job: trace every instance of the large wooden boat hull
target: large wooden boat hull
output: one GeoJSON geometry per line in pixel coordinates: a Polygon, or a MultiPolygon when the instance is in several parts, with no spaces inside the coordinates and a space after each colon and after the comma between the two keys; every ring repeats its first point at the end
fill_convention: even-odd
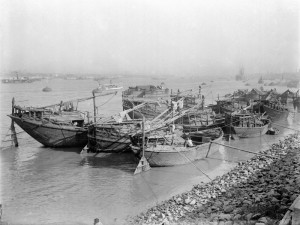
{"type": "Polygon", "coordinates": [[[134,131],[134,130],[139,129],[139,125],[140,121],[136,120],[120,123],[115,122],[103,124],[95,124],[89,127],[88,137],[89,141],[88,146],[89,150],[93,152],[103,152],[116,153],[123,152],[130,149],[131,140],[128,134],[134,131]]]}
{"type": "Polygon", "coordinates": [[[82,127],[71,126],[55,124],[54,123],[38,121],[33,119],[23,119],[15,116],[9,115],[10,118],[19,126],[32,137],[37,141],[44,145],[48,147],[84,147],[87,143],[87,129],[82,127]]]}
{"type": "MultiPolygon", "coordinates": [[[[220,145],[213,143],[212,142],[211,147],[209,142],[203,144],[190,147],[166,145],[159,145],[156,147],[152,146],[152,147],[145,149],[144,153],[146,158],[151,166],[156,167],[161,167],[174,166],[178,165],[187,164],[200,159],[205,158],[208,151],[210,147],[209,155],[219,151],[220,145]]],[[[221,143],[223,136],[223,132],[220,137],[213,141],[217,143],[221,143]]]]}
{"type": "Polygon", "coordinates": [[[275,120],[279,121],[277,120],[286,120],[289,114],[289,111],[286,109],[279,110],[269,107],[271,106],[265,105],[264,104],[264,109],[268,116],[269,115],[275,122],[275,120]]]}
{"type": "Polygon", "coordinates": [[[129,147],[131,143],[130,138],[127,136],[118,137],[108,136],[109,137],[99,136],[97,134],[97,140],[94,144],[92,140],[90,145],[89,147],[91,151],[104,152],[116,153],[123,152],[129,149],[129,147]]]}
{"type": "Polygon", "coordinates": [[[256,137],[258,137],[264,135],[268,130],[269,123],[265,125],[260,127],[240,127],[234,126],[234,129],[237,136],[241,138],[256,137]]]}
{"type": "Polygon", "coordinates": [[[225,118],[221,118],[223,119],[217,119],[216,122],[208,125],[192,124],[184,124],[183,127],[183,131],[186,132],[193,132],[197,131],[206,130],[214,128],[221,127],[225,126],[225,118]]]}

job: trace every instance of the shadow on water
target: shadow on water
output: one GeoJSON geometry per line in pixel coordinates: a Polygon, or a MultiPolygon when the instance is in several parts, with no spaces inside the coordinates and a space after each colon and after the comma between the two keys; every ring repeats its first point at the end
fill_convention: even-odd
{"type": "Polygon", "coordinates": [[[138,159],[131,153],[124,153],[120,154],[116,153],[99,153],[97,154],[90,154],[87,156],[83,156],[83,158],[79,163],[80,166],[87,166],[95,168],[111,168],[120,170],[128,172],[133,174],[138,164],[138,159]]]}
{"type": "Polygon", "coordinates": [[[43,146],[39,147],[43,149],[48,149],[52,151],[63,152],[74,152],[80,154],[80,153],[82,149],[81,147],[70,147],[58,148],[43,146]]]}

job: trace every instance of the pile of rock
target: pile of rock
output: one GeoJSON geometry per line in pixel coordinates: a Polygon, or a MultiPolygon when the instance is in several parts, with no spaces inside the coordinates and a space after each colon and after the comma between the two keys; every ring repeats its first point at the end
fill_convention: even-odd
{"type": "Polygon", "coordinates": [[[269,224],[277,224],[279,220],[283,217],[289,207],[300,193],[300,136],[295,134],[278,143],[272,145],[270,149],[263,152],[266,155],[258,155],[245,162],[241,162],[230,172],[206,184],[196,185],[191,191],[175,196],[159,205],[150,209],[144,214],[139,215],[130,222],[133,224],[231,224],[254,224],[258,225],[269,224]]]}

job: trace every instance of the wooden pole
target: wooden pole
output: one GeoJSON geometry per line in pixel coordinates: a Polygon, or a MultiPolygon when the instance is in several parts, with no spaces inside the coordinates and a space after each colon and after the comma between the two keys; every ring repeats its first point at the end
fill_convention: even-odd
{"type": "Polygon", "coordinates": [[[207,158],[211,148],[212,142],[211,140],[209,146],[206,156],[206,158],[207,158]]]}
{"type": "Polygon", "coordinates": [[[96,93],[92,92],[93,96],[93,101],[94,115],[94,123],[96,123],[96,107],[95,94],[96,93]]]}
{"type": "Polygon", "coordinates": [[[144,158],[145,144],[145,117],[143,116],[142,128],[143,132],[142,139],[142,158],[144,158]]]}
{"type": "Polygon", "coordinates": [[[229,137],[229,141],[230,143],[231,136],[232,122],[232,114],[230,114],[230,124],[229,128],[230,130],[229,137]]]}
{"type": "Polygon", "coordinates": [[[142,138],[142,156],[136,169],[134,173],[134,175],[140,173],[144,171],[144,172],[150,170],[151,168],[147,160],[144,155],[145,147],[145,118],[143,115],[142,130],[143,131],[142,138]]]}
{"type": "MultiPolygon", "coordinates": [[[[14,125],[14,121],[12,118],[11,125],[11,139],[13,143],[14,141],[14,146],[17,147],[18,147],[18,143],[16,131],[14,125]]],[[[14,115],[14,108],[15,104],[15,100],[13,97],[12,102],[12,115],[14,115]]]]}

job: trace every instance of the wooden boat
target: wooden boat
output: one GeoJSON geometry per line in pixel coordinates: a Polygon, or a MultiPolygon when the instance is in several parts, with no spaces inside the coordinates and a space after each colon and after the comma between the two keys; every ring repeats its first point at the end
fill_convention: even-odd
{"type": "Polygon", "coordinates": [[[253,115],[247,114],[235,114],[232,119],[232,125],[237,136],[241,138],[256,137],[258,137],[264,135],[268,130],[270,126],[270,121],[267,119],[253,115]]]}
{"type": "Polygon", "coordinates": [[[119,152],[123,152],[131,149],[129,148],[131,143],[130,139],[129,134],[133,132],[141,127],[141,120],[134,120],[119,123],[118,122],[114,122],[103,124],[92,125],[89,129],[89,135],[88,133],[89,142],[88,146],[89,152],[113,152],[117,153],[119,152]]]}
{"type": "Polygon", "coordinates": [[[144,107],[138,110],[131,111],[129,115],[133,119],[142,119],[144,115],[146,119],[153,119],[168,108],[171,101],[168,87],[166,89],[163,84],[158,86],[150,85],[130,87],[122,93],[122,102],[124,111],[132,108],[140,104],[147,102],[148,104],[144,107]]]}
{"type": "MultiPolygon", "coordinates": [[[[130,136],[141,132],[141,124],[142,120],[138,119],[131,119],[129,115],[130,112],[141,109],[149,103],[143,103],[131,109],[126,110],[119,113],[110,117],[104,118],[89,126],[88,139],[88,145],[87,147],[89,152],[122,152],[128,150],[131,143],[130,136]]],[[[160,128],[171,122],[175,120],[186,113],[186,111],[176,112],[174,113],[167,110],[162,113],[151,121],[150,120],[146,121],[147,129],[148,133],[151,130],[160,128]]]]}
{"type": "Polygon", "coordinates": [[[89,126],[88,133],[88,144],[87,146],[88,152],[122,152],[128,150],[129,146],[131,143],[129,135],[140,129],[141,125],[141,120],[132,120],[128,114],[130,111],[137,110],[145,106],[145,103],[131,109],[121,112],[118,114],[109,117],[103,118],[95,123],[89,126]]]}
{"type": "Polygon", "coordinates": [[[44,108],[37,108],[27,107],[13,106],[13,113],[10,115],[8,115],[11,119],[33,138],[42,144],[48,147],[82,147],[86,145],[87,141],[87,127],[84,126],[84,119],[78,111],[68,111],[64,108],[58,112],[54,112],[50,109],[44,108]]]}
{"type": "MultiPolygon", "coordinates": [[[[204,158],[210,149],[209,153],[212,154],[219,150],[220,145],[209,142],[213,141],[217,143],[221,143],[223,136],[223,132],[221,129],[217,129],[216,132],[210,133],[197,132],[193,132],[188,134],[191,140],[192,140],[193,146],[188,146],[186,138],[187,135],[182,133],[167,134],[163,134],[165,135],[153,133],[146,136],[146,144],[144,154],[146,158],[150,165],[154,167],[173,166],[191,163],[192,162],[204,158]]],[[[133,138],[133,148],[137,150],[141,148],[140,142],[133,138]]],[[[141,150],[138,154],[142,155],[141,150]]]]}
{"type": "Polygon", "coordinates": [[[93,92],[94,93],[100,93],[111,94],[116,92],[122,89],[123,87],[113,84],[99,84],[98,88],[94,89],[93,92]]]}
{"type": "Polygon", "coordinates": [[[196,131],[205,130],[213,128],[220,127],[224,126],[225,122],[225,117],[219,114],[218,115],[214,113],[211,109],[204,109],[206,110],[199,111],[199,110],[192,112],[187,113],[186,115],[179,119],[176,123],[182,125],[184,133],[185,132],[191,132],[196,131]]]}
{"type": "Polygon", "coordinates": [[[171,93],[171,97],[172,101],[177,101],[182,98],[184,99],[183,103],[183,107],[184,109],[188,109],[197,105],[202,106],[199,108],[203,109],[204,107],[204,100],[205,100],[204,96],[201,95],[201,86],[199,86],[198,91],[196,94],[193,90],[194,89],[184,90],[182,91],[178,90],[177,93],[171,93]]]}
{"type": "MultiPolygon", "coordinates": [[[[87,135],[87,124],[90,122],[85,123],[85,113],[76,110],[79,102],[91,99],[95,100],[95,98],[104,95],[99,95],[95,96],[94,93],[92,97],[83,98],[43,107],[23,107],[15,105],[13,98],[12,109],[12,114],[8,115],[12,120],[12,122],[17,124],[32,137],[39,142],[48,147],[82,147],[86,145],[88,140],[87,135]],[[78,103],[75,109],[73,102],[78,103]]],[[[94,116],[96,116],[96,108],[94,104],[94,116]]]]}
{"type": "Polygon", "coordinates": [[[263,106],[264,110],[270,117],[273,121],[284,120],[286,120],[289,114],[289,112],[288,108],[281,104],[276,102],[265,102],[263,106]]]}

